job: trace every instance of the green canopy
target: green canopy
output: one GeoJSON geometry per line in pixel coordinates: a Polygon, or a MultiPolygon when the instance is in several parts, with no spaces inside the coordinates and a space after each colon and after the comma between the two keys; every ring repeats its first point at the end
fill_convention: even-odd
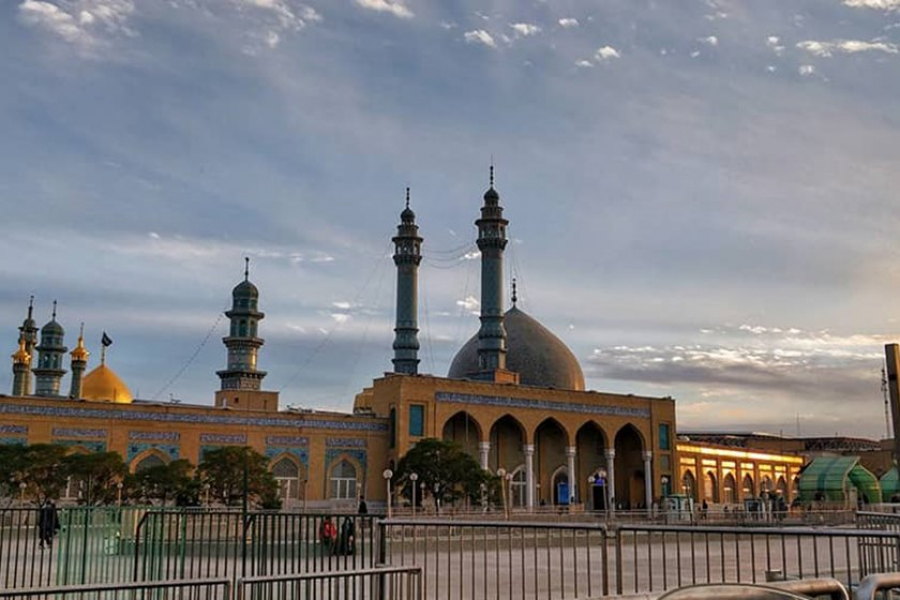
{"type": "Polygon", "coordinates": [[[881,477],[880,483],[884,499],[887,500],[900,493],[900,475],[896,466],[894,466],[881,477]]]}
{"type": "Polygon", "coordinates": [[[803,471],[800,476],[799,488],[801,502],[811,502],[820,498],[830,502],[846,502],[848,499],[846,495],[851,485],[856,488],[858,496],[869,503],[880,503],[882,499],[882,491],[877,477],[860,464],[858,456],[829,456],[815,458],[803,471]]]}

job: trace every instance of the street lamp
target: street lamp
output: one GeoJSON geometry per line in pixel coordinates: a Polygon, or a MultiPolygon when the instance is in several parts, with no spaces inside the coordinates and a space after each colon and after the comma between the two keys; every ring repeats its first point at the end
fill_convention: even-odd
{"type": "Polygon", "coordinates": [[[387,495],[386,498],[387,514],[387,518],[390,519],[392,518],[392,491],[391,480],[393,476],[393,471],[390,469],[385,469],[382,474],[384,479],[385,479],[387,495]]]}
{"type": "Polygon", "coordinates": [[[415,518],[416,508],[416,490],[417,486],[418,474],[416,473],[410,473],[409,478],[412,483],[412,517],[415,518]]]}
{"type": "Polygon", "coordinates": [[[209,482],[205,483],[203,487],[204,491],[204,503],[207,509],[209,509],[209,502],[210,502],[209,498],[211,486],[209,482]]]}
{"type": "Polygon", "coordinates": [[[120,509],[122,505],[122,491],[124,486],[123,482],[119,481],[116,485],[117,491],[117,504],[120,509]]]}
{"type": "Polygon", "coordinates": [[[18,486],[20,491],[20,505],[24,505],[24,498],[27,485],[25,482],[20,482],[18,486]]]}
{"type": "Polygon", "coordinates": [[[592,474],[587,479],[589,486],[590,494],[591,510],[596,510],[596,506],[594,506],[594,485],[597,480],[595,476],[592,474]]]}
{"type": "Polygon", "coordinates": [[[496,475],[501,481],[501,496],[503,507],[504,513],[508,519],[508,515],[509,516],[506,497],[506,489],[505,478],[507,473],[505,469],[501,467],[497,469],[496,475]]]}
{"type": "Polygon", "coordinates": [[[440,487],[441,487],[439,483],[435,483],[434,488],[435,501],[437,514],[440,515],[441,506],[440,503],[440,487]]]}

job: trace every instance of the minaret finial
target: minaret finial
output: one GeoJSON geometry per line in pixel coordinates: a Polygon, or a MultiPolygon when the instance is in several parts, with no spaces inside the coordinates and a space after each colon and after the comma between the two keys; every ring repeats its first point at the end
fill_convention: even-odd
{"type": "Polygon", "coordinates": [[[28,311],[28,319],[32,319],[34,297],[34,296],[35,295],[31,295],[30,297],[28,311]]]}
{"type": "Polygon", "coordinates": [[[84,322],[81,322],[80,326],[79,339],[83,339],[84,326],[84,322]]]}
{"type": "Polygon", "coordinates": [[[249,265],[250,261],[249,257],[244,257],[245,263],[245,269],[244,273],[245,277],[245,281],[249,281],[249,265]]]}
{"type": "Polygon", "coordinates": [[[410,205],[410,187],[406,186],[406,208],[409,209],[410,205]]]}
{"type": "Polygon", "coordinates": [[[512,278],[512,291],[511,300],[513,304],[513,306],[515,306],[517,302],[517,282],[516,278],[512,278]]]}
{"type": "Polygon", "coordinates": [[[494,186],[494,169],[493,158],[491,155],[490,170],[490,187],[493,188],[494,186]]]}
{"type": "Polygon", "coordinates": [[[57,311],[57,300],[54,300],[53,303],[52,319],[56,321],[57,311]]]}

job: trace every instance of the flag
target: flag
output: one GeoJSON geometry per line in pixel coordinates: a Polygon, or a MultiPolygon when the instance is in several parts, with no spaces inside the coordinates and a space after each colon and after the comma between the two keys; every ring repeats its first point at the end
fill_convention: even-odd
{"type": "Polygon", "coordinates": [[[101,343],[103,347],[107,347],[111,345],[113,342],[106,332],[104,331],[102,335],[101,343]]]}

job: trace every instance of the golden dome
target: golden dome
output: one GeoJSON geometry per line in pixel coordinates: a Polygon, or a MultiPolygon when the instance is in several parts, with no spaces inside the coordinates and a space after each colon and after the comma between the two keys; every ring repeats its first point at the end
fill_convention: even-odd
{"type": "Polygon", "coordinates": [[[103,363],[84,376],[82,383],[81,397],[86,400],[126,404],[132,402],[133,398],[131,393],[126,385],[115,372],[103,363]]]}
{"type": "Polygon", "coordinates": [[[31,355],[27,352],[25,342],[24,336],[20,336],[19,341],[19,347],[17,351],[12,355],[13,363],[16,364],[30,364],[31,360],[31,355]]]}
{"type": "Polygon", "coordinates": [[[84,345],[83,334],[79,335],[79,336],[76,348],[72,350],[70,354],[73,362],[76,361],[87,362],[90,354],[87,350],[84,345]]]}

